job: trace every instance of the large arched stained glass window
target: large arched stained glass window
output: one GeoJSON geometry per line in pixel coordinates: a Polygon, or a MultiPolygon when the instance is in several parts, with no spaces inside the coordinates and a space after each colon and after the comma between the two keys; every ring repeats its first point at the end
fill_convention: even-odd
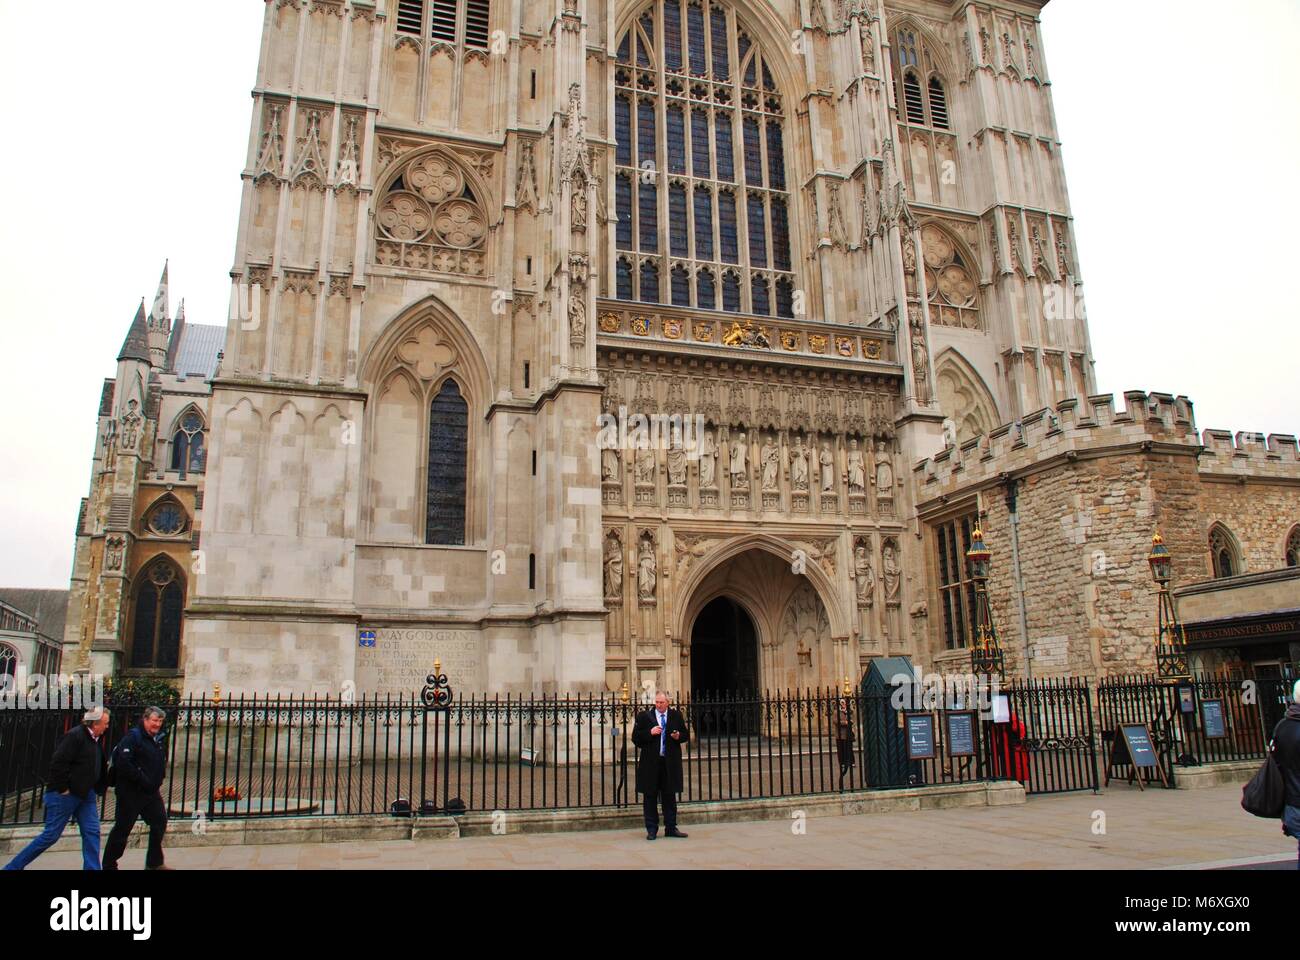
{"type": "Polygon", "coordinates": [[[178,669],[185,594],[184,584],[175,566],[165,558],[159,558],[147,566],[137,582],[134,601],[134,620],[130,659],[131,667],[141,669],[178,669]]]}
{"type": "Polygon", "coordinates": [[[456,381],[448,378],[431,402],[428,462],[426,540],[427,544],[462,545],[466,542],[465,524],[468,417],[468,406],[456,381]]]}
{"type": "Polygon", "coordinates": [[[616,296],[620,299],[792,317],[793,277],[789,233],[790,214],[785,159],[784,102],[763,55],[729,6],[710,0],[655,0],[620,38],[615,75],[617,249],[616,296]]]}

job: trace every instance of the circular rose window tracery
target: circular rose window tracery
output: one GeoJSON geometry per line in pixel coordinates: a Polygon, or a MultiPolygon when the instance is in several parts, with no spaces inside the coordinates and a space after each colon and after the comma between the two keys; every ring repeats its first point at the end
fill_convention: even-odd
{"type": "Polygon", "coordinates": [[[972,329],[982,329],[978,311],[978,285],[950,237],[937,227],[928,225],[922,229],[922,252],[926,267],[925,274],[928,294],[931,305],[930,312],[931,320],[939,325],[972,329]]]}

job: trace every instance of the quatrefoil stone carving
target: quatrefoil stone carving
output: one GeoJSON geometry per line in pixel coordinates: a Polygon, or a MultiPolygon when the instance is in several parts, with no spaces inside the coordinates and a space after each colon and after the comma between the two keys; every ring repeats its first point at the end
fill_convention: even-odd
{"type": "Polygon", "coordinates": [[[437,332],[432,327],[425,327],[413,338],[403,343],[398,352],[398,356],[405,362],[415,367],[419,375],[425,379],[432,379],[443,368],[451,364],[455,358],[455,352],[449,345],[440,342],[437,332]]]}

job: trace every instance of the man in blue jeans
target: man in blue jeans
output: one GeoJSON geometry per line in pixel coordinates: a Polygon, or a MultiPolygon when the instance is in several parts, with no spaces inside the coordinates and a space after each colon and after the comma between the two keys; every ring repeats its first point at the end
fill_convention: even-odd
{"type": "Polygon", "coordinates": [[[63,736],[53,754],[45,797],[45,825],[43,831],[3,869],[20,871],[58,840],[71,819],[76,819],[82,840],[84,870],[100,870],[100,823],[97,800],[107,786],[107,765],[103,750],[103,736],[109,724],[109,712],[96,707],[85,714],[82,723],[63,736]]]}
{"type": "MultiPolygon", "coordinates": [[[[1280,721],[1275,729],[1271,748],[1284,777],[1286,803],[1283,819],[1283,833],[1296,839],[1300,846],[1300,680],[1297,680],[1293,689],[1292,703],[1288,706],[1285,717],[1280,721]]],[[[1300,868],[1300,847],[1298,847],[1298,868],[1300,868]]]]}

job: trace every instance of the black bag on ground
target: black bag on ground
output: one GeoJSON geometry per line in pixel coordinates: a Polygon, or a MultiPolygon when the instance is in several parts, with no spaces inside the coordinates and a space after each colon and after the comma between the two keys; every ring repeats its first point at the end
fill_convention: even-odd
{"type": "Polygon", "coordinates": [[[1251,780],[1243,787],[1242,808],[1256,817],[1272,819],[1281,819],[1284,813],[1285,801],[1285,786],[1282,772],[1270,748],[1266,756],[1265,762],[1251,780]]]}

